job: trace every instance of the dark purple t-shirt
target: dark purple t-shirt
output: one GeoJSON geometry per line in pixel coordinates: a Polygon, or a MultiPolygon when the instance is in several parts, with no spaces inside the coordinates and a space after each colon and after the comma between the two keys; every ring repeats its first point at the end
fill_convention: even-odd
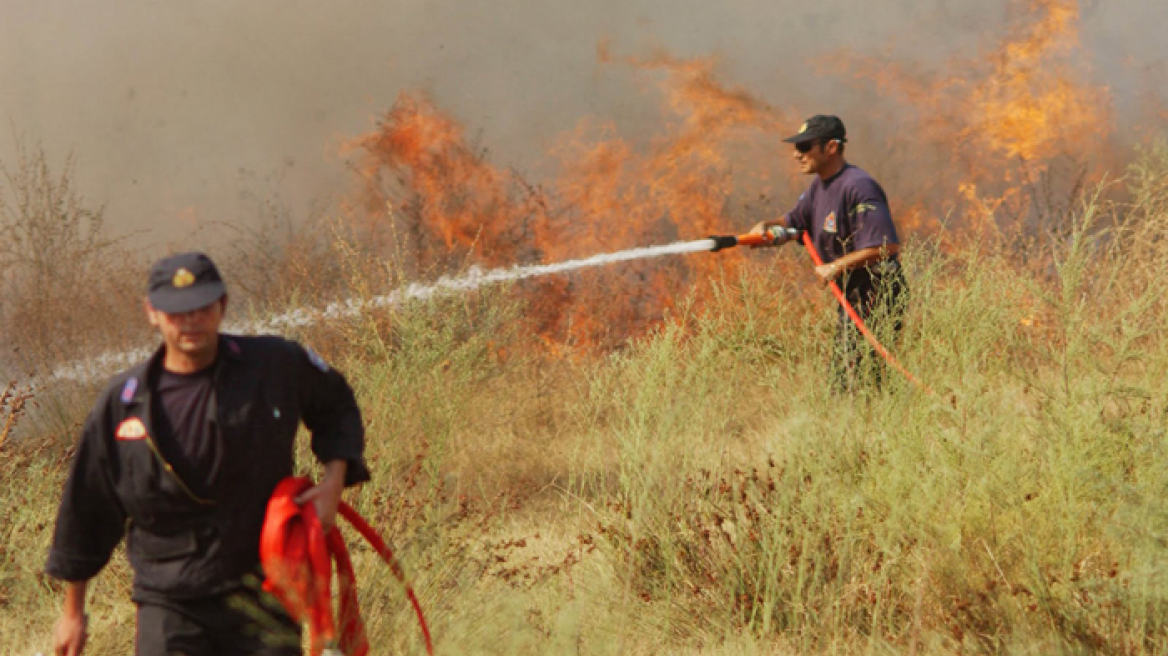
{"type": "Polygon", "coordinates": [[[885,193],[878,183],[860,168],[846,164],[841,171],[826,181],[817,176],[786,217],[787,225],[797,229],[808,231],[824,262],[829,263],[849,253],[867,248],[899,243],[885,193]]]}

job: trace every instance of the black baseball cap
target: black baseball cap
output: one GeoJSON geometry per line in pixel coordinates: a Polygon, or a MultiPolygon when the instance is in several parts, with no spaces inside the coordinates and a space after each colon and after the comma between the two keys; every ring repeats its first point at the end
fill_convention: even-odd
{"type": "Polygon", "coordinates": [[[226,289],[219,272],[209,256],[198,252],[188,252],[170,256],[157,261],[151,268],[148,280],[148,302],[157,310],[170,314],[179,314],[192,311],[209,305],[225,295],[226,289]]]}
{"type": "Polygon", "coordinates": [[[797,134],[782,140],[786,142],[796,144],[814,141],[826,141],[835,140],[846,141],[846,130],[844,124],[836,115],[815,115],[804,122],[797,134]]]}

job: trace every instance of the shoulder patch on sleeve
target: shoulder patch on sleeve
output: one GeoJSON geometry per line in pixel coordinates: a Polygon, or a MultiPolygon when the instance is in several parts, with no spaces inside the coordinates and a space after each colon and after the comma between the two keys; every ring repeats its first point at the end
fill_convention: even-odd
{"type": "Polygon", "coordinates": [[[329,372],[329,367],[322,357],[310,347],[304,346],[309,360],[316,368],[323,372],[329,372]]]}
{"type": "Polygon", "coordinates": [[[874,203],[859,203],[849,212],[849,216],[854,216],[864,212],[872,211],[878,208],[874,203]]]}
{"type": "Polygon", "coordinates": [[[135,377],[131,377],[125,382],[120,395],[120,400],[126,404],[130,403],[133,399],[138,387],[138,379],[135,377]]]}

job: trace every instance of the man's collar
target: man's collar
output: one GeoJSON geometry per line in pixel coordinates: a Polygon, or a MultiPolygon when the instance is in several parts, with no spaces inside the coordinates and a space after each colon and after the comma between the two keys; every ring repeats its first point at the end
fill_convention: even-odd
{"type": "Polygon", "coordinates": [[[835,180],[842,175],[842,173],[852,166],[845,161],[839,170],[827,178],[820,178],[822,184],[826,186],[831,184],[835,180]]]}

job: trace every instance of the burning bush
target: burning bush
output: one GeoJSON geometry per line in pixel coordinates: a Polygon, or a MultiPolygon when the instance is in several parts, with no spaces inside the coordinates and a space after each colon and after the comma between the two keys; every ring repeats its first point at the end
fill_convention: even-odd
{"type": "MultiPolygon", "coordinates": [[[[471,262],[487,266],[564,260],[610,251],[734,231],[747,222],[745,206],[737,198],[757,198],[755,183],[772,167],[763,166],[750,180],[731,175],[734,163],[758,158],[759,136],[769,141],[777,128],[776,113],[743,89],[726,89],[715,80],[713,60],[682,61],[663,55],[647,61],[627,59],[628,65],[662,75],[671,111],[664,133],[644,153],[603,127],[596,129],[587,121],[556,150],[564,165],[560,178],[546,187],[534,187],[515,173],[489,165],[485,153],[468,142],[461,127],[427,99],[404,94],[372,133],[351,144],[362,153],[358,163],[365,220],[385,250],[403,253],[410,272],[435,276],[471,262]]],[[[706,260],[629,263],[616,270],[596,271],[560,279],[524,283],[521,287],[540,334],[553,343],[612,348],[653,325],[695,285],[700,286],[720,268],[732,275],[738,264],[706,260]]]]}

